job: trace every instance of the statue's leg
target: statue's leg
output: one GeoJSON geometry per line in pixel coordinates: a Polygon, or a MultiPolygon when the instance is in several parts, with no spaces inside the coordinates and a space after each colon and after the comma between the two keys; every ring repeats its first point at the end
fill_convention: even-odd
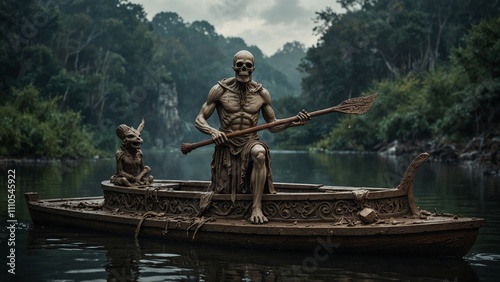
{"type": "Polygon", "coordinates": [[[266,150],[263,146],[259,145],[254,145],[251,150],[251,155],[253,163],[253,168],[251,174],[251,183],[253,190],[253,198],[252,213],[250,218],[250,222],[255,224],[259,224],[268,222],[268,219],[263,215],[262,209],[261,202],[266,180],[267,173],[266,162],[266,150]]]}
{"type": "Polygon", "coordinates": [[[124,186],[131,187],[132,185],[128,180],[126,177],[118,176],[120,177],[116,177],[114,181],[114,184],[118,186],[124,186]]]}

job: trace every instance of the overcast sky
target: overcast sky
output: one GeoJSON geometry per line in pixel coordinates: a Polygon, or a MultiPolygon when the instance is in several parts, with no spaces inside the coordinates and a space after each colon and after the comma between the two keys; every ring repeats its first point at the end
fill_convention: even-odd
{"type": "Polygon", "coordinates": [[[256,45],[268,56],[273,54],[287,42],[300,41],[308,48],[317,42],[317,38],[313,34],[315,12],[323,10],[328,6],[337,11],[342,11],[335,0],[256,0],[252,1],[242,0],[134,0],[129,2],[142,4],[150,20],[158,13],[164,11],[175,12],[188,23],[198,20],[205,20],[214,26],[217,33],[226,36],[234,36],[243,38],[248,45],[256,45]]]}

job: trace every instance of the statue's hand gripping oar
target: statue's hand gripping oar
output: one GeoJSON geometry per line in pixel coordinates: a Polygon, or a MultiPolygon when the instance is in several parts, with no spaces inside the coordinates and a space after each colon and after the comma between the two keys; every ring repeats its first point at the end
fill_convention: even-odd
{"type": "MultiPolygon", "coordinates": [[[[348,99],[336,106],[308,113],[311,118],[317,116],[333,112],[337,112],[349,114],[355,114],[360,115],[366,113],[371,107],[377,95],[378,94],[373,94],[373,95],[348,99]]],[[[272,122],[263,124],[239,131],[232,132],[225,135],[228,139],[270,128],[276,126],[299,121],[299,116],[294,116],[288,118],[282,119],[272,122]]],[[[209,139],[194,143],[183,143],[181,147],[182,154],[186,154],[197,148],[214,143],[213,139],[209,139]]]]}

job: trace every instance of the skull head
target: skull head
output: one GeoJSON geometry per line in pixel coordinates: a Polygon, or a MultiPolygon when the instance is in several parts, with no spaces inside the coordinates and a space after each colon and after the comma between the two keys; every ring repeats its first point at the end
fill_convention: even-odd
{"type": "Polygon", "coordinates": [[[116,128],[116,135],[122,140],[122,144],[125,148],[135,150],[139,150],[143,142],[143,140],[140,135],[141,132],[144,127],[144,120],[143,118],[140,124],[136,130],[132,127],[122,124],[116,128]]]}
{"type": "Polygon", "coordinates": [[[235,73],[236,80],[243,83],[249,83],[252,79],[251,75],[255,68],[254,61],[254,57],[249,51],[243,50],[236,53],[233,58],[233,69],[235,73]]]}

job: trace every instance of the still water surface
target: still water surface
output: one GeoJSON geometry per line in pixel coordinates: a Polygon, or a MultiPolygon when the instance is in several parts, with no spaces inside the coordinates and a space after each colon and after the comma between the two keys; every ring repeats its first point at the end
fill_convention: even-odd
{"type": "MultiPolygon", "coordinates": [[[[327,260],[310,264],[313,252],[262,251],[225,247],[203,246],[146,239],[135,241],[129,237],[67,229],[32,225],[22,195],[28,191],[37,191],[42,198],[76,197],[101,195],[99,183],[114,174],[114,160],[93,160],[79,163],[61,162],[45,164],[1,164],[0,217],[0,247],[1,253],[0,281],[335,281],[401,281],[494,281],[500,279],[500,177],[488,177],[464,164],[430,162],[420,167],[415,185],[416,201],[421,209],[486,218],[487,224],[480,232],[476,243],[468,254],[461,259],[350,255],[332,254],[327,260]],[[6,227],[7,213],[7,169],[16,169],[16,217],[18,224],[16,231],[16,275],[8,274],[6,264],[8,231],[6,227]]],[[[384,157],[374,154],[333,154],[285,151],[272,151],[274,182],[322,183],[332,185],[395,187],[410,160],[406,157],[394,158],[384,157]]],[[[177,152],[160,153],[156,152],[145,152],[146,164],[152,166],[154,178],[161,179],[209,180],[210,176],[209,166],[212,150],[197,150],[185,156],[177,152]]]]}

